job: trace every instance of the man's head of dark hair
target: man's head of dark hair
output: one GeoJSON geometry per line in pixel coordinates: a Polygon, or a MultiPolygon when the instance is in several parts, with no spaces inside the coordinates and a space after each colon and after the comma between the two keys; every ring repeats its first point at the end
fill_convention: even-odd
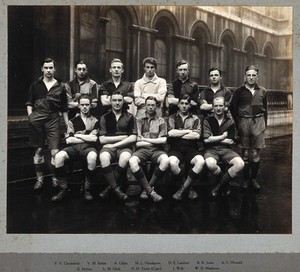
{"type": "Polygon", "coordinates": [[[44,64],[47,63],[53,62],[55,68],[56,64],[55,61],[51,58],[45,58],[45,59],[41,61],[41,66],[42,68],[44,64]]]}
{"type": "Polygon", "coordinates": [[[188,94],[184,94],[179,97],[179,102],[182,100],[186,100],[190,103],[191,102],[191,98],[188,94]]]}
{"type": "Polygon", "coordinates": [[[216,70],[219,71],[220,76],[222,76],[222,70],[217,67],[213,67],[209,69],[208,74],[209,76],[211,72],[216,70]]]}
{"type": "Polygon", "coordinates": [[[117,90],[113,92],[111,96],[116,95],[118,95],[125,96],[122,94],[123,93],[118,90],[117,90]]]}
{"type": "Polygon", "coordinates": [[[75,64],[75,66],[73,67],[77,68],[77,65],[82,64],[86,65],[87,66],[86,62],[82,60],[78,60],[75,64]]]}
{"type": "Polygon", "coordinates": [[[176,68],[177,68],[182,65],[185,64],[187,64],[189,67],[189,64],[186,60],[182,59],[180,60],[178,60],[176,64],[176,68]]]}
{"type": "Polygon", "coordinates": [[[158,102],[157,99],[153,96],[148,96],[145,100],[145,104],[146,104],[148,100],[152,100],[156,102],[156,106],[158,102]]]}
{"type": "Polygon", "coordinates": [[[155,58],[151,57],[148,57],[144,59],[143,60],[142,64],[143,62],[143,67],[145,67],[146,63],[148,63],[154,65],[155,69],[157,68],[157,60],[155,58]]]}

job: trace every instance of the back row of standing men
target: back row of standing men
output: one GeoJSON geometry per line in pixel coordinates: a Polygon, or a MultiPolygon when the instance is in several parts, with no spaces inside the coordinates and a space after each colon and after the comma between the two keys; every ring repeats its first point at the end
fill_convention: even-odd
{"type": "Polygon", "coordinates": [[[218,182],[212,189],[211,193],[215,197],[243,168],[245,176],[242,187],[247,188],[250,180],[255,189],[260,187],[256,180],[260,162],[260,151],[264,146],[264,132],[266,127],[267,113],[266,89],[257,85],[258,69],[252,65],[245,68],[245,83],[233,92],[223,86],[221,70],[215,67],[209,70],[210,83],[203,91],[199,92],[198,84],[189,79],[189,63],[183,59],[177,62],[176,66],[178,77],[167,87],[166,80],[156,75],[157,61],[150,57],[143,60],[144,74],[142,78],[136,81],[133,88],[131,83],[122,80],[123,65],[120,59],[113,59],[110,67],[111,79],[101,84],[98,91],[96,82],[87,76],[87,64],[83,61],[76,62],[74,79],[67,83],[63,83],[54,77],[56,63],[51,59],[46,59],[41,63],[42,76],[31,85],[26,103],[29,121],[30,145],[35,149],[34,162],[37,180],[33,189],[38,190],[43,187],[43,169],[44,161],[43,150],[45,138],[51,153],[51,162],[53,175],[52,184],[59,191],[52,197],[52,201],[60,201],[65,197],[67,189],[65,161],[82,157],[86,160],[84,200],[93,200],[89,186],[94,178],[98,153],[104,177],[109,185],[99,196],[104,198],[111,191],[124,201],[128,198],[117,183],[124,174],[129,163],[132,173],[144,189],[141,195],[143,199],[151,198],[156,202],[161,201],[162,197],[154,191],[153,186],[169,168],[176,179],[180,180],[183,185],[172,197],[180,201],[186,191],[190,199],[196,198],[197,194],[190,185],[193,181],[198,179],[205,164],[212,174],[218,177],[218,182]],[[149,182],[139,164],[149,159],[157,165],[149,182]],[[60,151],[60,118],[61,114],[67,127],[66,140],[67,147],[60,151]],[[236,134],[237,127],[243,159],[232,149],[236,134]],[[227,172],[223,173],[217,163],[221,159],[226,161],[230,166],[227,172]],[[186,178],[180,166],[181,161],[191,166],[186,178]],[[198,149],[201,138],[205,148],[204,154],[198,149]],[[117,166],[114,170],[111,165],[112,161],[119,161],[117,166]],[[164,147],[167,142],[171,149],[166,153],[164,147]],[[250,162],[244,165],[244,161],[250,162]]]}

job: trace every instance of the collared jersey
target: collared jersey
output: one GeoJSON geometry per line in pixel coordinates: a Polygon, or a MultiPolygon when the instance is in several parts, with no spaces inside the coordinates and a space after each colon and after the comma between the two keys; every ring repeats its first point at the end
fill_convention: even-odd
{"type": "Polygon", "coordinates": [[[109,112],[103,115],[100,120],[100,136],[108,136],[127,135],[131,135],[136,134],[136,131],[134,119],[133,115],[125,111],[126,112],[123,111],[119,119],[117,121],[115,115],[113,111],[109,111],[109,112]]]}
{"type": "MultiPolygon", "coordinates": [[[[188,115],[183,121],[178,110],[178,112],[169,116],[168,121],[168,131],[175,129],[183,130],[188,129],[198,133],[200,136],[201,134],[201,124],[200,120],[197,116],[190,113],[188,115]]],[[[197,139],[183,139],[179,137],[168,137],[168,141],[170,144],[171,149],[177,150],[175,149],[185,147],[197,148],[197,139]]]]}
{"type": "MultiPolygon", "coordinates": [[[[204,102],[202,101],[206,100],[208,104],[213,104],[213,102],[214,98],[219,97],[224,97],[226,106],[230,106],[229,105],[231,101],[232,95],[230,90],[221,84],[221,87],[215,92],[211,89],[211,85],[209,85],[203,90],[201,92],[199,96],[199,101],[200,107],[204,102]]],[[[205,117],[211,113],[211,111],[207,111],[201,110],[201,111],[204,116],[205,117]]]]}
{"type": "Polygon", "coordinates": [[[167,125],[164,119],[164,118],[156,116],[156,114],[154,117],[150,117],[147,115],[144,117],[136,119],[137,131],[137,136],[142,136],[145,138],[153,138],[166,137],[167,135],[167,125]]]}
{"type": "MultiPolygon", "coordinates": [[[[220,126],[218,121],[213,114],[211,114],[204,119],[203,128],[203,136],[205,140],[211,136],[217,136],[222,135],[226,130],[228,134],[227,138],[232,139],[234,140],[235,136],[235,125],[234,120],[226,115],[224,115],[224,118],[220,126]]],[[[228,146],[219,142],[215,142],[213,143],[205,143],[205,146],[228,146]]]]}
{"type": "Polygon", "coordinates": [[[144,116],[145,114],[144,99],[145,99],[149,96],[153,96],[157,99],[158,103],[157,107],[157,111],[158,116],[162,116],[162,105],[164,101],[167,91],[167,87],[166,80],[162,78],[159,77],[155,74],[153,78],[150,81],[145,75],[140,79],[135,82],[134,89],[135,104],[137,107],[137,115],[136,113],[137,118],[144,116]]]}
{"type": "Polygon", "coordinates": [[[83,82],[79,82],[76,77],[74,79],[66,83],[67,92],[68,96],[68,101],[76,101],[77,103],[79,96],[75,94],[88,94],[91,98],[93,100],[97,100],[97,83],[93,80],[87,77],[83,82]]]}
{"type": "Polygon", "coordinates": [[[72,137],[76,134],[82,134],[87,135],[91,134],[97,136],[99,132],[99,120],[95,117],[91,115],[86,118],[86,122],[85,124],[80,115],[79,115],[69,120],[67,128],[67,131],[65,135],[65,138],[72,137]]]}
{"type": "MultiPolygon", "coordinates": [[[[178,78],[171,83],[170,84],[167,93],[167,95],[174,95],[175,98],[180,98],[183,94],[188,94],[194,102],[198,103],[199,88],[197,83],[192,81],[188,78],[187,80],[183,82],[178,78]]],[[[174,105],[169,105],[169,113],[170,115],[176,113],[178,110],[178,106],[174,105]]],[[[197,106],[191,108],[192,112],[196,114],[197,108],[197,106]]]]}
{"type": "Polygon", "coordinates": [[[255,84],[254,89],[254,96],[251,92],[245,85],[241,86],[235,90],[231,103],[230,109],[233,117],[236,123],[239,117],[251,117],[264,116],[266,122],[267,118],[267,101],[266,88],[262,87],[255,84]]]}
{"type": "Polygon", "coordinates": [[[30,87],[26,104],[26,106],[32,106],[34,111],[44,112],[42,113],[49,114],[54,113],[59,111],[64,112],[68,111],[66,90],[65,86],[60,80],[56,79],[58,81],[50,88],[49,92],[43,80],[43,77],[40,77],[37,81],[33,82],[30,87]]]}
{"type": "MultiPolygon", "coordinates": [[[[134,98],[134,96],[133,87],[131,83],[126,81],[121,81],[117,88],[112,79],[109,79],[101,84],[99,88],[99,96],[104,95],[111,96],[115,91],[119,91],[123,96],[123,97],[127,96],[133,98],[134,98]]],[[[99,99],[100,111],[100,115],[104,115],[103,114],[108,112],[108,110],[112,107],[108,106],[103,106],[101,103],[101,99],[99,99]]],[[[124,108],[128,108],[127,104],[124,108]]]]}
{"type": "MultiPolygon", "coordinates": [[[[79,97],[81,94],[85,94],[89,95],[92,100],[92,102],[96,102],[98,101],[97,94],[97,83],[93,80],[87,77],[86,78],[82,83],[78,81],[76,75],[73,80],[70,81],[65,84],[66,86],[67,92],[68,102],[78,102],[79,97]]],[[[76,108],[70,108],[69,111],[69,118],[73,118],[79,111],[79,108],[75,107],[76,108]]],[[[94,114],[95,108],[91,108],[93,114],[94,114]]]]}

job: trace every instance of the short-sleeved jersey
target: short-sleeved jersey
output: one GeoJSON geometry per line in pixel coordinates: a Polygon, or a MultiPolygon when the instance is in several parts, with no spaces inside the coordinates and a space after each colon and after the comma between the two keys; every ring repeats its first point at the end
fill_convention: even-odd
{"type": "MultiPolygon", "coordinates": [[[[134,96],[133,87],[131,83],[126,81],[121,81],[119,85],[116,88],[116,86],[112,80],[113,79],[111,79],[102,83],[99,88],[99,96],[100,98],[102,94],[103,95],[111,96],[115,91],[119,91],[123,96],[123,97],[127,96],[133,98],[134,98],[134,96]]],[[[101,115],[108,112],[108,110],[112,107],[108,106],[103,106],[101,103],[101,99],[99,98],[99,107],[100,107],[99,111],[101,115]]],[[[128,108],[128,105],[124,105],[124,108],[128,108]]]]}
{"type": "MultiPolygon", "coordinates": [[[[167,95],[172,95],[176,98],[180,98],[181,96],[185,94],[189,95],[194,102],[198,104],[199,89],[197,83],[190,80],[189,78],[185,81],[184,82],[178,78],[177,79],[170,83],[169,87],[168,88],[167,95]]],[[[171,105],[173,104],[169,105],[169,115],[171,115],[177,112],[178,110],[178,106],[176,105],[171,105]]],[[[198,106],[192,106],[191,108],[191,112],[195,114],[197,113],[197,110],[198,106]]]]}
{"type": "Polygon", "coordinates": [[[145,138],[153,138],[166,137],[167,135],[167,125],[164,119],[164,118],[156,116],[156,114],[154,117],[150,117],[147,115],[144,117],[136,119],[137,135],[138,136],[142,136],[145,138]]]}
{"type": "MultiPolygon", "coordinates": [[[[226,115],[225,115],[223,120],[220,126],[218,121],[214,116],[213,114],[208,116],[204,119],[203,128],[203,138],[206,139],[210,137],[211,136],[217,136],[222,135],[226,130],[228,134],[227,138],[235,140],[235,129],[236,131],[234,120],[226,115]]],[[[205,147],[210,147],[215,146],[213,147],[222,146],[228,146],[227,144],[223,144],[219,142],[215,142],[213,143],[205,143],[205,147]]]]}
{"type": "MultiPolygon", "coordinates": [[[[70,81],[65,84],[66,86],[67,92],[68,102],[78,102],[78,100],[81,94],[88,94],[93,102],[98,102],[97,93],[97,83],[93,80],[87,77],[83,82],[79,82],[76,77],[74,79],[70,81]]],[[[72,118],[79,112],[79,108],[71,108],[73,109],[69,109],[69,118],[72,118]]]]}
{"type": "Polygon", "coordinates": [[[47,114],[58,112],[64,112],[68,111],[66,90],[65,86],[60,80],[56,79],[58,81],[50,88],[49,92],[43,80],[43,77],[40,77],[38,80],[32,83],[29,90],[27,99],[26,106],[31,106],[33,109],[33,111],[38,111],[47,114]]]}
{"type": "MultiPolygon", "coordinates": [[[[100,125],[99,124],[99,120],[95,117],[91,115],[87,118],[85,124],[80,115],[79,115],[69,120],[67,128],[67,132],[65,134],[65,138],[72,137],[76,134],[91,135],[89,134],[98,136],[99,132],[100,125]]],[[[79,144],[96,145],[96,143],[95,143],[81,143],[79,144]]]]}
{"type": "MultiPolygon", "coordinates": [[[[221,85],[220,89],[215,92],[211,89],[211,85],[208,86],[200,92],[199,98],[199,102],[200,106],[205,102],[202,101],[206,100],[208,104],[213,104],[213,102],[214,98],[219,97],[224,97],[225,101],[225,106],[227,106],[228,107],[231,101],[232,95],[231,91],[227,88],[225,86],[221,85]]],[[[213,112],[211,111],[200,110],[204,117],[205,117],[211,114],[213,112]]]]}
{"type": "MultiPolygon", "coordinates": [[[[168,131],[172,130],[173,129],[177,129],[181,130],[188,129],[198,133],[200,137],[201,133],[201,122],[199,118],[191,113],[189,113],[187,117],[183,121],[181,117],[178,112],[176,113],[171,115],[168,120],[168,131]]],[[[191,139],[192,140],[187,139],[183,139],[179,137],[168,137],[168,141],[170,144],[170,148],[175,150],[177,149],[181,149],[185,147],[198,149],[197,142],[199,140],[191,139]]]]}
{"type": "Polygon", "coordinates": [[[109,111],[109,112],[103,115],[100,120],[100,136],[107,136],[128,135],[132,135],[136,134],[136,130],[135,123],[133,115],[125,111],[125,113],[123,110],[122,114],[118,120],[117,120],[115,115],[113,111],[109,111]]]}
{"type": "Polygon", "coordinates": [[[237,123],[239,117],[254,117],[265,116],[265,123],[267,120],[267,98],[266,89],[256,84],[254,87],[254,96],[251,92],[245,85],[241,86],[234,91],[232,99],[230,108],[233,118],[237,123]]]}

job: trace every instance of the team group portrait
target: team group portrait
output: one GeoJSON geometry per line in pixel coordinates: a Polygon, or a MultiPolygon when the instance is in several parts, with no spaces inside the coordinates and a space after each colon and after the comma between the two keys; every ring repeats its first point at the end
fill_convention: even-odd
{"type": "Polygon", "coordinates": [[[7,233],[45,233],[216,234],[292,234],[292,122],[293,118],[292,49],[292,7],[210,6],[88,6],[8,6],[8,97],[7,194],[7,233]]]}

